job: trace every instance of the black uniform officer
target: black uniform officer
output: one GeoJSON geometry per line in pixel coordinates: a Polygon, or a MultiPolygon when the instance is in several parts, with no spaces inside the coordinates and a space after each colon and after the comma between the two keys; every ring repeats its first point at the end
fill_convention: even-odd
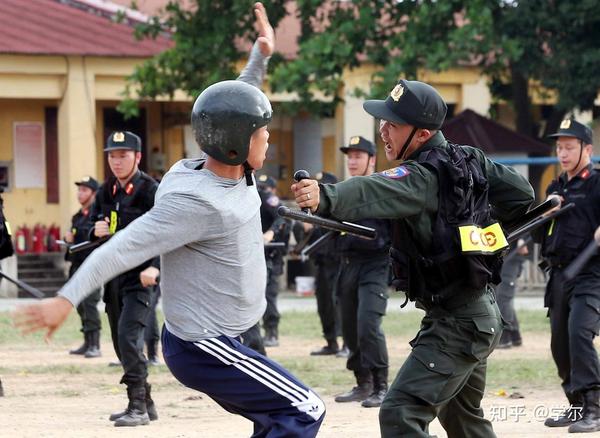
{"type": "MultiPolygon", "coordinates": [[[[324,338],[327,344],[321,348],[310,353],[315,356],[336,354],[340,352],[337,337],[342,335],[341,328],[341,307],[336,296],[336,283],[340,265],[340,257],[336,247],[336,237],[329,239],[327,243],[317,249],[311,257],[316,268],[315,279],[315,294],[317,309],[321,324],[324,338]]],[[[320,172],[315,175],[316,180],[323,184],[334,184],[338,182],[336,176],[327,172],[320,172]]],[[[311,234],[308,244],[311,244],[325,234],[326,230],[317,227],[310,230],[311,234]]]]}
{"type": "Polygon", "coordinates": [[[265,347],[279,346],[278,335],[278,328],[280,317],[277,307],[277,298],[279,290],[279,282],[278,278],[283,272],[283,256],[286,252],[290,234],[290,225],[288,221],[277,214],[277,210],[281,204],[280,200],[276,194],[276,182],[271,176],[261,175],[258,179],[258,188],[262,203],[260,209],[262,229],[265,243],[265,254],[267,269],[267,277],[266,294],[267,306],[263,318],[263,326],[265,333],[263,341],[265,347]],[[269,248],[267,244],[276,242],[285,243],[285,247],[269,248]]]}
{"type": "MultiPolygon", "coordinates": [[[[340,268],[337,281],[336,294],[340,302],[343,340],[349,351],[346,367],[355,373],[357,385],[348,392],[335,397],[336,402],[362,401],[364,407],[379,407],[387,391],[389,362],[385,336],[381,326],[382,318],[386,311],[388,296],[390,227],[390,221],[382,219],[368,219],[357,220],[358,224],[376,229],[378,239],[368,240],[349,235],[342,235],[337,238],[336,248],[340,255],[340,268]]],[[[376,148],[373,143],[360,136],[352,136],[349,145],[339,148],[347,157],[347,167],[352,178],[369,176],[374,172],[376,148]]]]}
{"type": "Polygon", "coordinates": [[[542,255],[550,267],[550,275],[545,297],[545,306],[548,307],[551,326],[551,349],[565,393],[572,407],[560,417],[547,419],[545,424],[550,427],[569,426],[569,432],[590,432],[600,430],[600,367],[593,341],[600,327],[600,255],[593,256],[576,277],[568,282],[563,276],[563,270],[585,247],[592,240],[595,230],[600,224],[600,172],[592,168],[591,157],[593,150],[591,129],[574,120],[567,119],[561,123],[559,131],[551,136],[557,138],[556,146],[557,156],[564,172],[547,187],[547,195],[559,198],[562,206],[574,202],[576,207],[557,217],[543,231],[542,255]]]}
{"type": "Polygon", "coordinates": [[[402,160],[397,167],[366,177],[356,177],[334,185],[318,185],[314,180],[303,180],[291,186],[298,205],[321,215],[350,221],[370,217],[393,219],[392,251],[395,285],[426,311],[419,333],[411,343],[412,350],[389,389],[378,414],[383,438],[428,436],[428,425],[437,416],[450,437],[495,437],[490,421],[484,419],[480,403],[484,394],[487,358],[499,340],[503,324],[490,284],[493,275],[499,282],[498,251],[507,246],[502,230],[494,218],[506,221],[515,220],[527,211],[534,198],[532,188],[525,178],[512,169],[490,161],[479,149],[448,144],[440,130],[447,110],[445,102],[434,88],[423,82],[400,80],[386,100],[367,101],[363,105],[368,113],[382,120],[380,131],[388,160],[402,160]]]}
{"type": "MultiPolygon", "coordinates": [[[[14,254],[14,250],[11,233],[10,226],[4,215],[4,202],[2,197],[0,195],[0,260],[11,256],[14,254]]],[[[4,397],[4,392],[1,380],[0,381],[0,397],[4,397]]],[[[3,188],[0,186],[0,193],[3,193],[3,188]]]]}
{"type": "MultiPolygon", "coordinates": [[[[83,355],[87,358],[100,357],[100,339],[101,321],[97,307],[101,297],[101,293],[98,289],[81,302],[76,309],[82,321],[82,331],[84,335],[84,342],[81,347],[69,351],[70,354],[83,355]]],[[[93,204],[95,195],[98,189],[98,182],[90,176],[86,176],[74,184],[78,187],[78,200],[81,205],[80,209],[72,218],[70,232],[65,236],[65,241],[74,244],[78,244],[88,240],[90,231],[93,227],[93,223],[90,217],[90,208],[93,204]]],[[[67,251],[64,258],[71,263],[69,270],[69,279],[73,275],[92,251],[91,249],[72,254],[67,251]]]]}
{"type": "MultiPolygon", "coordinates": [[[[143,287],[139,274],[152,266],[158,268],[158,259],[150,260],[135,268],[120,275],[105,285],[104,298],[115,351],[123,367],[124,374],[120,382],[126,384],[129,403],[126,410],[110,416],[110,420],[115,422],[115,426],[137,426],[157,418],[156,410],[150,394],[151,387],[147,382],[148,371],[146,359],[143,354],[144,330],[151,307],[154,291],[153,287],[143,287]]],[[[105,150],[108,154],[108,162],[113,174],[99,188],[90,216],[97,221],[91,236],[98,238],[116,233],[152,208],[158,184],[153,178],[137,168],[141,157],[141,139],[136,135],[127,131],[116,131],[108,137],[105,150]]]]}

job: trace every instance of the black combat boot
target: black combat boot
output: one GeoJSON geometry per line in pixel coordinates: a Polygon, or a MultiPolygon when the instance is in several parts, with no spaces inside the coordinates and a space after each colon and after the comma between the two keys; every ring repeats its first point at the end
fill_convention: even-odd
{"type": "Polygon", "coordinates": [[[372,370],[373,380],[373,391],[366,400],[365,400],[360,404],[364,407],[380,407],[387,393],[388,387],[388,368],[379,368],[372,370]]]}
{"type": "Polygon", "coordinates": [[[570,405],[560,416],[556,417],[550,417],[545,420],[544,425],[548,427],[564,427],[569,426],[578,421],[582,418],[583,403],[583,399],[581,394],[568,394],[567,397],[570,405]]]}
{"type": "Polygon", "coordinates": [[[265,347],[275,347],[279,346],[278,337],[278,329],[279,328],[276,327],[272,328],[265,328],[265,336],[263,340],[263,343],[265,347]]]}
{"type": "Polygon", "coordinates": [[[338,341],[334,339],[332,340],[327,340],[327,345],[318,350],[313,351],[309,354],[313,356],[330,355],[335,355],[339,350],[337,342],[338,341]]]}
{"type": "Polygon", "coordinates": [[[495,349],[507,349],[512,347],[513,345],[511,334],[511,331],[508,329],[504,329],[502,333],[498,344],[495,349]]]}
{"type": "Polygon", "coordinates": [[[78,355],[84,355],[88,349],[89,347],[89,332],[84,332],[84,342],[79,348],[75,349],[69,351],[69,354],[78,355]]]}
{"type": "Polygon", "coordinates": [[[87,351],[85,353],[85,358],[95,358],[101,356],[100,345],[100,331],[97,330],[89,332],[89,343],[87,351]]]}
{"type": "Polygon", "coordinates": [[[583,395],[584,400],[583,413],[583,418],[570,425],[568,431],[570,433],[586,433],[600,431],[600,390],[588,390],[583,395]]]}
{"type": "Polygon", "coordinates": [[[373,378],[370,371],[364,371],[362,372],[355,372],[357,386],[353,387],[350,391],[339,395],[335,397],[335,401],[341,403],[357,401],[362,401],[368,398],[373,391],[373,378]]]}
{"type": "Polygon", "coordinates": [[[146,404],[146,390],[144,385],[139,385],[128,388],[129,403],[124,415],[117,418],[114,423],[115,427],[132,427],[142,425],[146,425],[150,422],[146,404]]]}
{"type": "Polygon", "coordinates": [[[145,383],[146,396],[145,396],[147,412],[149,417],[150,421],[154,421],[158,420],[158,416],[155,404],[152,398],[151,397],[151,385],[147,383],[145,383]]]}

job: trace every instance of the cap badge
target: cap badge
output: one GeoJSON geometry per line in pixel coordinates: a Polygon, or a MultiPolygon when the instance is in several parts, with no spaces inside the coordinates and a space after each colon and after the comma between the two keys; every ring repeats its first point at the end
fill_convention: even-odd
{"type": "Polygon", "coordinates": [[[90,181],[90,177],[88,176],[84,176],[82,179],[83,182],[88,182],[90,181]]]}
{"type": "Polygon", "coordinates": [[[356,136],[352,136],[350,140],[350,145],[355,145],[359,144],[360,140],[360,137],[356,136]]]}
{"type": "Polygon", "coordinates": [[[268,181],[267,180],[267,175],[264,174],[259,176],[259,181],[264,182],[268,181]]]}
{"type": "Polygon", "coordinates": [[[401,84],[397,84],[391,92],[390,95],[395,102],[398,102],[400,98],[403,94],[404,92],[404,88],[401,84]]]}
{"type": "Polygon", "coordinates": [[[571,121],[570,119],[566,119],[562,121],[560,125],[560,129],[569,129],[571,125],[571,121]]]}
{"type": "Polygon", "coordinates": [[[115,132],[113,135],[113,141],[116,142],[124,142],[125,140],[125,136],[123,132],[115,132]]]}

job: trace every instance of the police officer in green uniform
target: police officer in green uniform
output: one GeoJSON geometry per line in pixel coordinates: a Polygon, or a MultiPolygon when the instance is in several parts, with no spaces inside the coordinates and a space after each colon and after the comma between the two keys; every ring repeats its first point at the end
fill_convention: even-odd
{"type": "Polygon", "coordinates": [[[600,255],[593,256],[573,279],[567,280],[563,274],[564,270],[577,256],[593,238],[595,231],[600,224],[600,172],[592,167],[591,157],[593,150],[591,129],[575,120],[567,119],[562,121],[558,132],[550,136],[556,138],[556,152],[563,172],[547,187],[546,196],[558,198],[562,205],[574,203],[576,207],[557,217],[541,231],[542,255],[549,266],[550,274],[545,296],[545,305],[549,310],[551,333],[551,350],[565,394],[571,406],[561,416],[546,419],[545,425],[549,427],[569,427],[568,432],[578,433],[600,431],[600,365],[594,342],[600,328],[600,255]]]}
{"type": "Polygon", "coordinates": [[[498,342],[503,326],[501,316],[489,283],[497,280],[500,266],[498,252],[507,246],[501,227],[495,221],[514,220],[527,211],[534,198],[532,189],[526,179],[510,168],[490,161],[479,149],[448,144],[440,130],[448,107],[434,88],[422,82],[401,80],[386,99],[366,101],[363,106],[368,113],[381,120],[380,131],[388,160],[400,160],[399,166],[368,177],[355,177],[339,184],[319,186],[314,180],[304,180],[292,185],[297,204],[321,215],[351,221],[367,217],[385,218],[394,220],[392,259],[396,286],[426,312],[417,336],[411,342],[412,350],[391,386],[380,409],[379,419],[383,437],[428,437],[428,425],[437,416],[450,437],[495,436],[490,422],[484,418],[480,403],[484,394],[487,358],[498,342]]]}
{"type": "MultiPolygon", "coordinates": [[[[374,228],[377,232],[377,238],[372,241],[349,235],[340,235],[336,240],[336,248],[340,253],[341,262],[336,287],[336,294],[340,302],[343,340],[349,351],[346,367],[354,373],[357,385],[347,392],[336,396],[335,402],[345,402],[360,401],[363,407],[380,407],[388,388],[388,375],[389,361],[385,336],[381,324],[386,311],[388,298],[390,227],[390,220],[367,217],[357,221],[359,225],[374,228]]],[[[348,145],[339,148],[347,157],[346,163],[351,178],[368,176],[374,173],[376,148],[374,144],[361,136],[351,136],[348,145]]]]}
{"type": "MultiPolygon", "coordinates": [[[[147,361],[143,353],[144,333],[155,292],[153,287],[159,274],[159,258],[145,262],[137,267],[118,276],[105,285],[104,296],[114,349],[122,365],[124,373],[121,382],[126,385],[129,402],[127,408],[123,411],[110,415],[109,419],[115,422],[115,426],[139,426],[157,419],[157,413],[151,395],[151,387],[147,380],[148,374],[147,361]]],[[[141,159],[141,138],[130,131],[116,131],[109,136],[104,150],[108,153],[108,163],[113,174],[99,188],[90,215],[92,219],[96,221],[90,235],[92,239],[106,238],[124,228],[153,207],[158,183],[151,177],[137,168],[141,159]]]]}
{"type": "MultiPolygon", "coordinates": [[[[100,288],[81,302],[76,308],[82,322],[82,331],[84,335],[84,342],[81,347],[69,351],[70,354],[83,355],[87,358],[101,357],[100,346],[100,339],[101,321],[97,307],[101,297],[100,288]]],[[[93,223],[90,219],[90,208],[93,204],[98,187],[98,182],[90,176],[86,176],[74,184],[78,187],[77,198],[81,206],[80,210],[72,217],[71,230],[65,235],[65,241],[72,244],[77,244],[88,240],[93,223]]],[[[67,251],[65,259],[71,263],[69,270],[70,279],[92,251],[91,249],[72,254],[67,251]]]]}

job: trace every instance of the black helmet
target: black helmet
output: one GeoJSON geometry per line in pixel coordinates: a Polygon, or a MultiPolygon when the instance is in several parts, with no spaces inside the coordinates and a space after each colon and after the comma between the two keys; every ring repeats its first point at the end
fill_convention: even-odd
{"type": "Polygon", "coordinates": [[[238,165],[244,163],[248,156],[250,138],[256,130],[268,124],[272,117],[272,109],[269,100],[261,90],[245,82],[237,80],[228,80],[211,85],[202,92],[195,101],[192,112],[191,121],[197,143],[204,152],[220,162],[230,165],[238,165]]]}
{"type": "Polygon", "coordinates": [[[113,150],[132,150],[137,152],[141,152],[141,147],[142,145],[141,138],[135,134],[129,131],[116,131],[111,133],[107,139],[105,148],[104,149],[105,152],[113,150]]]}
{"type": "Polygon", "coordinates": [[[447,105],[435,88],[425,83],[417,81],[400,80],[385,101],[381,100],[367,100],[362,104],[366,112],[379,119],[396,123],[412,125],[417,128],[437,130],[441,128],[447,112],[447,105]]]}

